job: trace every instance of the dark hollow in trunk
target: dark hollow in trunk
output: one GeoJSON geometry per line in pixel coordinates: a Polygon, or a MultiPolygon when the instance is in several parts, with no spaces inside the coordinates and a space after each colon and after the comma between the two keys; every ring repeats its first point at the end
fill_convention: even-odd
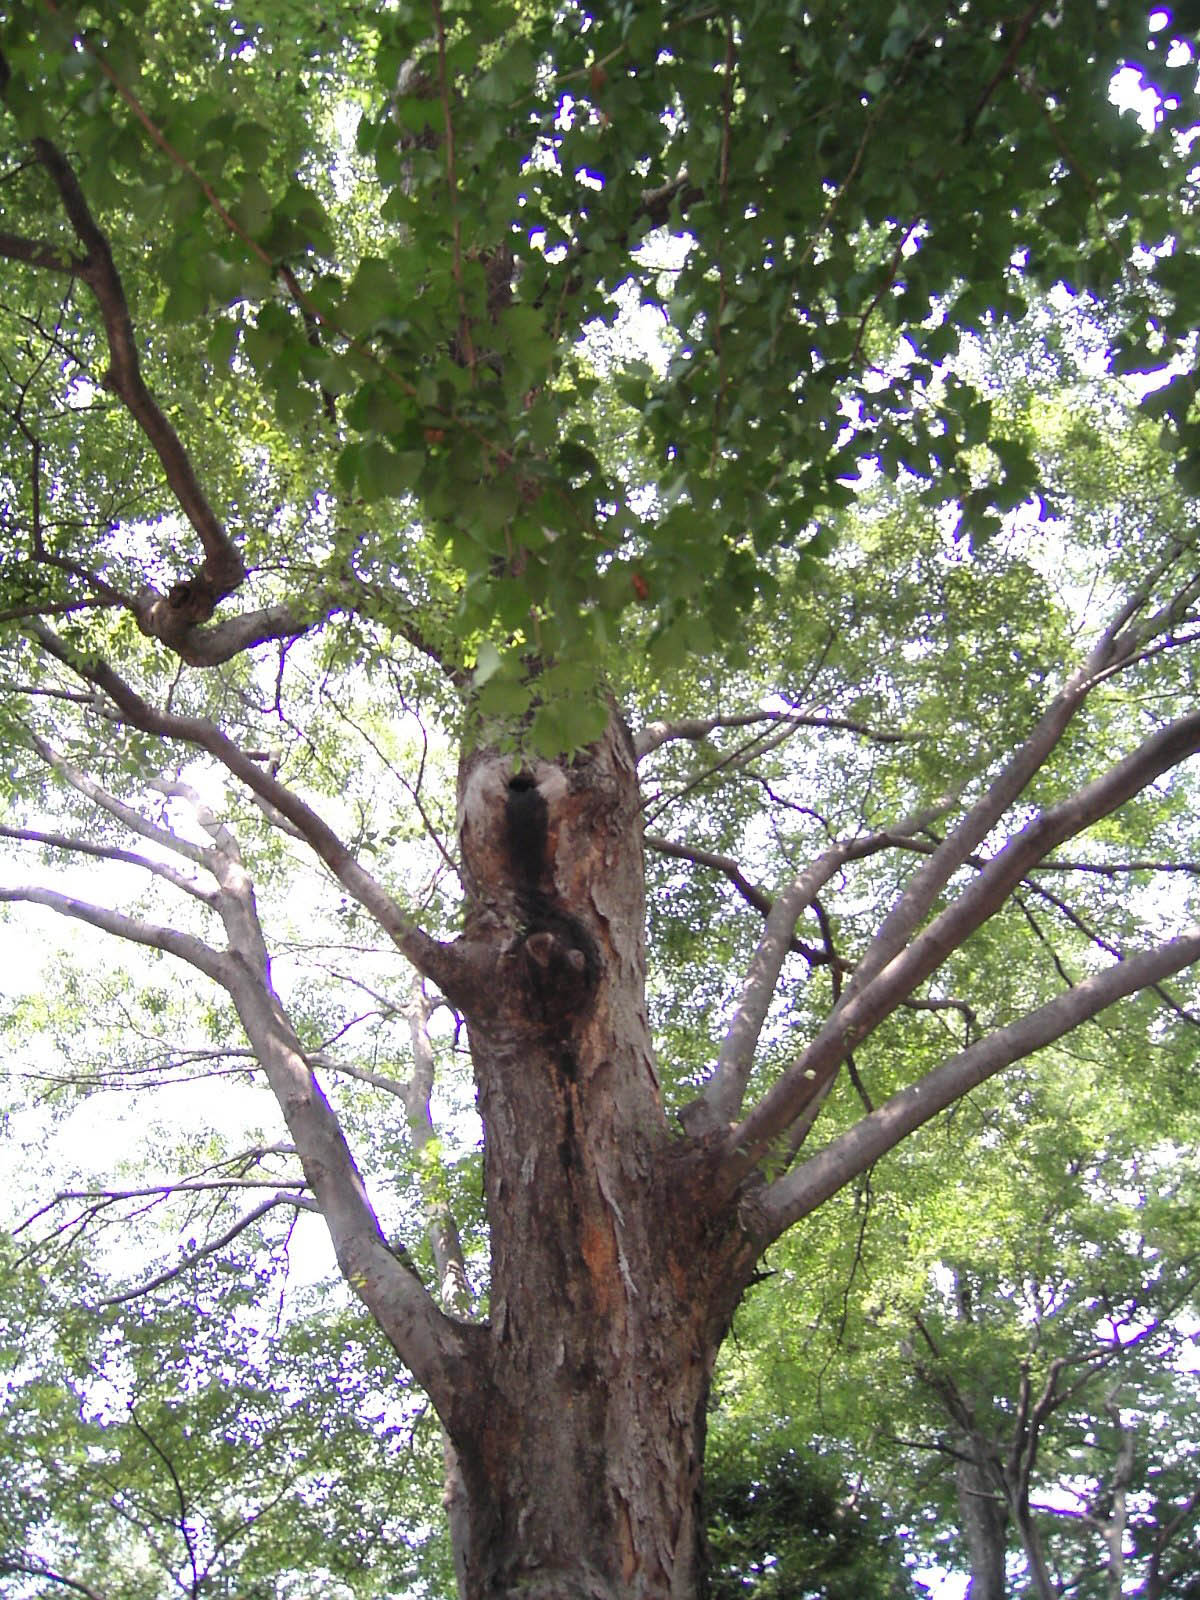
{"type": "Polygon", "coordinates": [[[452,1428],[468,1507],[467,1549],[459,1551],[468,1600],[509,1595],[614,1600],[695,1595],[700,1578],[700,1498],[705,1408],[715,1355],[751,1262],[728,1212],[714,1217],[704,1203],[703,1165],[663,1116],[646,1015],[641,809],[632,749],[624,728],[615,717],[604,740],[573,761],[514,770],[510,759],[484,749],[466,756],[460,774],[460,839],[469,900],[466,937],[487,949],[490,976],[466,1011],[485,1136],[484,1179],[491,1229],[488,1371],[476,1405],[452,1428]]]}

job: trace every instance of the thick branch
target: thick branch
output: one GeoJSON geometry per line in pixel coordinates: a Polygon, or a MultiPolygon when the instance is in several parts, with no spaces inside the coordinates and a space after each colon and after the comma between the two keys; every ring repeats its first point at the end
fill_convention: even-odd
{"type": "Polygon", "coordinates": [[[326,1222],[341,1272],[434,1402],[446,1425],[453,1429],[456,1405],[465,1398],[469,1355],[465,1329],[440,1312],[403,1253],[392,1250],[383,1235],[340,1124],[314,1076],[297,1037],[264,977],[249,960],[239,959],[232,964],[228,988],[253,1049],[266,1074],[300,1156],[306,1178],[326,1222]]]}
{"type": "Polygon", "coordinates": [[[1030,822],[982,869],[968,887],[867,984],[856,981],[809,1046],[729,1139],[730,1173],[744,1173],[798,1114],[845,1058],[846,1053],[889,1015],[979,927],[1001,908],[1026,873],[1049,851],[1112,812],[1200,748],[1200,712],[1166,725],[1103,775],[1030,822]]]}
{"type": "Polygon", "coordinates": [[[30,631],[38,642],[65,665],[109,696],[126,723],[143,731],[205,750],[298,829],[304,839],[348,892],[365,907],[408,959],[456,1002],[472,993],[470,986],[476,979],[459,945],[438,943],[409,920],[392,897],[366,871],[323,819],[208,720],[163,711],[149,704],[106,664],[80,661],[49,628],[36,627],[30,631]]]}
{"type": "Polygon", "coordinates": [[[72,276],[82,275],[85,263],[79,259],[66,256],[56,247],[47,243],[0,231],[0,257],[72,276]]]}
{"type": "Polygon", "coordinates": [[[23,902],[37,904],[132,942],[171,954],[187,962],[218,982],[225,982],[226,958],[197,938],[170,928],[144,922],[39,886],[0,886],[0,902],[23,902]]]}
{"type": "Polygon", "coordinates": [[[1028,740],[1017,750],[996,779],[914,875],[865,952],[847,994],[847,1003],[903,950],[950,879],[997,824],[1053,752],[1099,675],[1125,659],[1138,641],[1123,631],[1138,602],[1129,602],[1045,711],[1028,740]]]}
{"type": "Polygon", "coordinates": [[[214,846],[208,863],[219,884],[218,904],[232,949],[223,955],[187,934],[153,925],[40,888],[0,888],[0,901],[29,901],[79,919],[117,936],[174,954],[204,972],[228,991],[285,1119],[310,1188],[326,1222],[342,1272],[436,1404],[451,1429],[456,1410],[471,1382],[464,1330],[440,1312],[402,1253],[395,1252],[385,1240],[337,1117],[317,1083],[303,1050],[271,987],[266,947],[257,918],[252,887],[231,837],[214,846]]]}
{"type": "Polygon", "coordinates": [[[968,1047],[897,1094],[787,1176],[780,1179],[755,1201],[747,1227],[764,1246],[831,1196],[925,1123],[1002,1069],[1042,1049],[1122,999],[1181,970],[1200,959],[1200,927],[1176,939],[1113,964],[1006,1027],[968,1047]]]}
{"type": "Polygon", "coordinates": [[[200,540],[205,557],[188,582],[176,585],[167,599],[156,603],[141,620],[147,632],[175,644],[192,624],[209,619],[216,604],[240,585],[246,575],[243,561],[203,493],[188,454],[173,427],[143,381],[128,303],[108,238],[96,222],[71,165],[55,145],[45,138],[34,138],[31,147],[57,189],[69,221],[85,254],[78,273],[88,284],[100,309],[108,344],[110,364],[103,383],[121,400],[157,455],[172,493],[200,540]]]}
{"type": "Polygon", "coordinates": [[[200,668],[217,666],[260,644],[298,638],[323,621],[326,613],[313,614],[310,609],[300,616],[288,604],[280,604],[225,619],[208,627],[189,626],[186,632],[177,639],[166,640],[186,664],[200,668]]]}

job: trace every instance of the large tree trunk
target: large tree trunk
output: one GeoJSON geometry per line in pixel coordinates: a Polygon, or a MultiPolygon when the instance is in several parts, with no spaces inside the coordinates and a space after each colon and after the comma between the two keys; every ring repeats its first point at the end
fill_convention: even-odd
{"type": "Polygon", "coordinates": [[[715,1354],[749,1263],[735,1229],[703,1216],[702,1183],[664,1119],[646,1021],[641,813],[632,748],[615,718],[604,740],[570,764],[541,763],[514,774],[512,760],[482,749],[465,758],[460,781],[460,833],[469,904],[467,936],[490,949],[492,979],[466,1009],[485,1136],[484,1182],[491,1221],[490,1368],[479,1406],[455,1437],[469,1504],[469,1548],[462,1552],[467,1600],[512,1595],[597,1600],[694,1595],[699,1578],[699,1498],[706,1398],[715,1354]]]}
{"type": "Polygon", "coordinates": [[[1006,1576],[1007,1508],[988,1463],[986,1448],[981,1440],[965,1437],[964,1452],[956,1464],[956,1488],[961,1526],[967,1550],[971,1576],[966,1600],[1006,1600],[1007,1590],[1006,1576]]]}

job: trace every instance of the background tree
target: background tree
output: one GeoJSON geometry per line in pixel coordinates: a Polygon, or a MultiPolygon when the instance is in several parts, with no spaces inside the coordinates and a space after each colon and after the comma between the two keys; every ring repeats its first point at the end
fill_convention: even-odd
{"type": "Polygon", "coordinates": [[[1116,1070],[1141,1031],[1118,1016],[1040,1062],[1037,1073],[976,1094],[958,1108],[933,1151],[895,1158],[858,1182],[852,1203],[826,1208],[819,1233],[810,1226],[771,1251],[770,1269],[789,1284],[785,1300],[756,1288],[736,1318],[736,1339],[720,1375],[711,1449],[752,1440],[768,1455],[806,1447],[836,1472],[855,1471],[864,1491],[886,1504],[924,1561],[972,1573],[971,1596],[1187,1593],[1199,1507],[1195,1493],[1195,1198],[1192,1177],[1196,1109],[1188,1022],[1141,1054],[1136,1077],[1116,1070]]]}
{"type": "Polygon", "coordinates": [[[440,1461],[437,1433],[422,1397],[398,1384],[389,1350],[370,1325],[326,1305],[272,1324],[261,1311],[282,1302],[282,1275],[266,1271],[244,1283],[211,1261],[189,1275],[187,1295],[147,1316],[144,1303],[81,1314],[71,1303],[102,1296],[105,1287],[62,1273],[49,1291],[24,1273],[7,1285],[4,1359],[9,1380],[2,1413],[5,1490],[0,1516],[0,1589],[7,1595],[84,1594],[96,1600],[156,1600],[165,1595],[271,1600],[302,1594],[336,1597],[411,1592],[420,1584],[448,1593],[453,1579],[442,1543],[417,1532],[433,1508],[425,1487],[440,1461]],[[313,1381],[322,1370],[335,1381],[313,1381]]]}
{"type": "MultiPolygon", "coordinates": [[[[1200,745],[1189,664],[1200,584],[1190,520],[1160,484],[1137,521],[1051,524],[1056,468],[1007,386],[1004,336],[1038,290],[1089,291],[1109,363],[1165,378],[1150,401],[1194,483],[1194,45],[1183,15],[1128,6],[893,5],[515,10],[503,4],[296,11],[278,2],[253,27],[224,11],[42,2],[3,14],[6,492],[5,721],[14,844],[49,861],[105,863],[87,897],[46,872],[0,891],[165,956],[204,980],[204,998],[139,1067],[148,1081],[196,1068],[261,1073],[288,1131],[216,1161],[227,1206],[153,1277],[154,1292],[267,1219],[319,1211],[345,1278],[430,1398],[448,1438],[447,1504],[464,1595],[692,1595],[701,1581],[701,1465],[712,1368],[734,1310],[771,1243],[967,1093],[1138,993],[1185,1012],[1200,941],[1183,892],[1125,892],[1194,872],[1186,762],[1200,745]],[[466,1036],[482,1133],[482,1208],[455,1215],[474,1140],[464,1109],[434,1138],[438,1066],[466,1036]],[[412,1191],[391,1192],[396,1136],[369,1137],[382,1104],[419,1154],[412,1191]],[[1150,84],[1148,126],[1109,98],[1117,72],[1150,84]],[[643,831],[663,868],[645,955],[643,831]],[[409,1249],[415,1199],[427,1210],[427,1280],[409,1249]],[[839,546],[836,513],[857,498],[863,515],[839,546]],[[455,828],[446,786],[458,738],[455,828]],[[427,986],[395,978],[397,951],[427,986]]],[[[42,1234],[63,1248],[88,1220],[135,1217],[149,1197],[116,1188],[50,1197],[42,1234]]],[[[194,1206],[213,1181],[211,1154],[185,1142],[162,1202],[194,1206]]],[[[171,979],[136,1004],[172,1016],[171,979]]],[[[1079,427],[1102,432],[1120,413],[1081,407],[1079,427]]]]}

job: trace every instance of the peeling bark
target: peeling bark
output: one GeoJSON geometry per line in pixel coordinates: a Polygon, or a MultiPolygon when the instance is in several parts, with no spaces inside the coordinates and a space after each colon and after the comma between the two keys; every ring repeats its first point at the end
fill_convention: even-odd
{"type": "Polygon", "coordinates": [[[510,761],[485,749],[467,756],[460,777],[460,838],[469,896],[468,937],[491,951],[492,978],[466,1011],[485,1137],[484,1181],[492,1228],[489,1403],[467,1436],[455,1439],[470,1509],[469,1548],[463,1553],[466,1596],[581,1597],[690,1596],[698,1580],[700,1484],[706,1397],[719,1338],[731,1312],[728,1254],[702,1238],[704,1206],[672,1157],[673,1136],[663,1114],[646,1018],[641,819],[632,745],[615,719],[603,741],[576,760],[513,772],[510,761]]]}

